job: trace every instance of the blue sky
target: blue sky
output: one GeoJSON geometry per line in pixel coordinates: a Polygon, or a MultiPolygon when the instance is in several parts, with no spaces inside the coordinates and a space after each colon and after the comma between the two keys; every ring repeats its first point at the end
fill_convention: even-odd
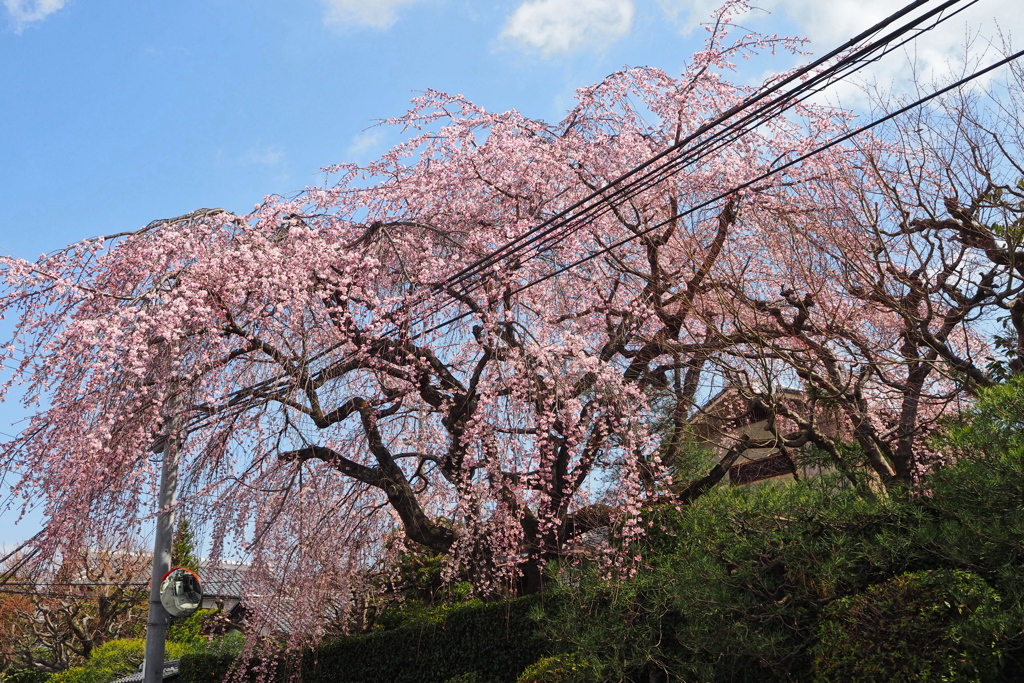
{"type": "MultiPolygon", "coordinates": [[[[529,116],[556,121],[570,104],[574,90],[626,65],[653,65],[675,73],[698,46],[704,31],[693,29],[718,3],[711,0],[181,0],[0,0],[0,206],[0,251],[31,259],[80,238],[128,230],[205,206],[245,213],[267,194],[291,192],[324,180],[318,168],[343,161],[367,162],[396,142],[398,131],[373,126],[378,119],[400,114],[416,91],[431,88],[462,94],[491,110],[517,109],[529,116]]],[[[825,52],[896,8],[889,0],[768,0],[742,22],[757,30],[809,36],[815,53],[825,52]]],[[[968,26],[994,36],[993,16],[1003,17],[1002,30],[1024,34],[1024,20],[1014,0],[983,0],[959,22],[930,36],[917,52],[920,65],[941,70],[946,59],[956,60],[968,26]]],[[[40,520],[33,515],[15,529],[12,512],[0,513],[0,545],[33,533],[40,520]]],[[[0,407],[0,432],[14,434],[27,411],[9,400],[0,407]]],[[[792,62],[748,64],[742,78],[752,83],[792,62]]],[[[879,70],[882,80],[906,80],[906,68],[892,64],[879,70]]]]}
{"type": "Polygon", "coordinates": [[[0,196],[9,209],[0,220],[0,246],[28,258],[82,237],[124,230],[205,205],[245,212],[266,194],[294,190],[319,181],[318,168],[341,161],[370,159],[394,141],[392,130],[369,129],[377,119],[401,113],[416,90],[431,88],[461,93],[491,109],[516,108],[531,116],[557,120],[569,103],[573,90],[625,65],[649,64],[676,70],[696,44],[671,25],[657,3],[594,2],[614,25],[559,39],[529,34],[529,26],[504,36],[517,3],[458,0],[364,2],[378,10],[345,12],[347,3],[210,0],[171,3],[70,0],[44,18],[20,21],[11,8],[33,4],[8,1],[7,29],[0,34],[0,122],[0,161],[4,176],[0,196]]]}

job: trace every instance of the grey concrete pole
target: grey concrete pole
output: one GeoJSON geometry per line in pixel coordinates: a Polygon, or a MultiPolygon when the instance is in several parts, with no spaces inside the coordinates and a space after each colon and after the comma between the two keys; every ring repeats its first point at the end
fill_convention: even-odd
{"type": "Polygon", "coordinates": [[[158,683],[163,680],[163,669],[166,635],[170,617],[160,601],[160,584],[163,577],[171,568],[171,556],[174,528],[174,514],[173,509],[176,499],[176,489],[178,474],[178,425],[179,421],[176,396],[172,396],[168,403],[167,425],[163,437],[163,454],[158,505],[159,513],[156,524],[144,664],[144,683],[158,683]]]}

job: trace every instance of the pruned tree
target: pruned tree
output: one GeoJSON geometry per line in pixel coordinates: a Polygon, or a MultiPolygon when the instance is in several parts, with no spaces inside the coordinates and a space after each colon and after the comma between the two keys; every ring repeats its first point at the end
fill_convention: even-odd
{"type": "Polygon", "coordinates": [[[0,590],[0,665],[9,670],[27,670],[52,673],[83,663],[95,648],[113,639],[137,636],[144,628],[147,588],[144,581],[151,558],[144,553],[92,548],[81,550],[57,563],[26,567],[11,577],[0,590]]]}
{"type": "MultiPolygon", "coordinates": [[[[766,292],[739,278],[728,288],[734,319],[764,332],[754,344],[736,346],[730,353],[746,362],[737,385],[751,387],[756,397],[770,405],[780,446],[794,448],[811,441],[832,455],[834,463],[853,478],[858,464],[842,456],[838,448],[842,439],[856,443],[873,478],[883,486],[913,484],[943,457],[928,445],[938,419],[965,404],[976,391],[1024,370],[1024,275],[1021,108],[1024,79],[1019,65],[1011,64],[1010,76],[985,94],[965,87],[893,121],[875,137],[859,136],[860,174],[825,174],[814,183],[821,207],[809,212],[795,204],[777,214],[779,229],[791,245],[789,259],[770,258],[764,266],[776,271],[779,285],[766,292]],[[764,389],[773,379],[801,387],[807,399],[801,406],[786,405],[764,389]],[[821,430],[822,421],[842,419],[842,430],[821,430]]],[[[882,114],[906,104],[906,98],[879,98],[882,114]]],[[[785,187],[785,195],[807,190],[785,187]]]]}

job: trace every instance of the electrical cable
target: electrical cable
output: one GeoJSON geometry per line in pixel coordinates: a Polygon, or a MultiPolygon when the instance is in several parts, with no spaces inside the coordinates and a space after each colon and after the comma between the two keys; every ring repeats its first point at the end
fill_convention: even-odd
{"type": "MultiPolygon", "coordinates": [[[[683,139],[637,166],[523,234],[462,268],[436,287],[434,291],[452,288],[531,247],[538,253],[549,249],[582,226],[583,221],[600,216],[613,209],[613,202],[627,201],[752,131],[764,122],[776,117],[810,97],[914,39],[979,1],[973,0],[947,17],[940,14],[963,0],[949,0],[892,31],[877,42],[856,46],[932,0],[915,0],[827,54],[766,87],[700,127],[683,139]],[[935,23],[892,45],[932,17],[938,17],[935,23]],[[844,56],[816,74],[811,73],[840,54],[844,56]],[[782,89],[802,78],[799,85],[786,92],[782,89]],[[716,127],[742,114],[740,118],[716,131],[716,127]],[[685,146],[697,141],[696,149],[687,150],[685,146]]],[[[808,158],[891,118],[894,114],[871,123],[723,193],[667,220],[627,237],[517,288],[514,293],[519,293],[665,225],[668,221],[690,214],[808,158]]],[[[247,409],[245,398],[258,395],[262,401],[277,392],[292,390],[293,384],[287,375],[281,375],[233,393],[223,408],[247,409]]],[[[413,334],[412,340],[438,330],[472,314],[465,312],[413,334]]],[[[951,89],[955,84],[896,112],[901,113],[951,89]]],[[[208,415],[202,415],[189,425],[188,431],[201,429],[208,415]]],[[[342,343],[319,352],[310,362],[326,357],[342,343]]],[[[419,316],[420,323],[441,312],[442,308],[419,316]]],[[[328,365],[333,368],[357,354],[350,354],[328,365]]],[[[958,83],[968,82],[979,73],[958,83]]],[[[1004,60],[987,71],[1011,60],[1004,60]]]]}
{"type": "Polygon", "coordinates": [[[995,69],[1010,63],[1024,56],[1024,49],[976,72],[871,122],[845,134],[753,179],[736,186],[727,191],[672,217],[637,232],[596,252],[564,266],[553,272],[526,284],[513,291],[513,295],[558,275],[585,262],[589,261],[639,237],[643,236],[666,225],[670,222],[723,199],[779,172],[806,160],[815,155],[892,119],[978,78],[995,69]]]}
{"type": "MultiPolygon", "coordinates": [[[[929,0],[917,0],[868,29],[835,50],[792,73],[703,125],[683,139],[527,232],[463,268],[448,279],[447,284],[455,284],[552,233],[569,220],[576,220],[580,217],[571,213],[596,198],[599,205],[627,192],[636,185],[646,183],[650,186],[662,180],[661,173],[668,169],[668,175],[673,175],[693,160],[687,157],[672,159],[672,155],[731,118],[753,107],[753,111],[713,135],[711,142],[739,127],[740,133],[701,154],[698,159],[714,152],[750,131],[741,127],[753,121],[771,120],[796,105],[795,95],[802,93],[815,94],[832,83],[849,75],[842,72],[854,64],[858,64],[850,73],[859,70],[875,59],[864,61],[872,53],[881,51],[883,56],[914,39],[916,35],[890,47],[893,41],[914,29],[917,25],[940,14],[963,0],[949,0],[891,32],[876,42],[867,44],[849,52],[829,67],[815,74],[815,70],[834,57],[845,52],[913,10],[925,4],[929,0]],[[783,91],[783,87],[795,81],[801,81],[792,91],[783,91]],[[661,165],[655,163],[666,158],[667,162],[661,165]],[[762,99],[768,102],[755,107],[762,99]],[[639,179],[626,182],[639,174],[639,179]],[[608,190],[614,190],[609,197],[608,190]]],[[[956,12],[940,19],[928,30],[978,2],[973,0],[956,12]]]]}
{"type": "MultiPolygon", "coordinates": [[[[616,199],[630,198],[717,150],[753,129],[742,130],[740,125],[758,121],[758,125],[774,117],[912,40],[979,1],[972,0],[946,17],[941,14],[964,0],[949,0],[895,29],[876,42],[851,50],[855,46],[932,0],[916,0],[807,66],[798,69],[700,127],[684,139],[636,167],[522,235],[462,268],[433,289],[442,293],[505,258],[545,239],[572,222],[579,222],[600,208],[605,213],[616,199]],[[672,159],[660,166],[655,165],[722,123],[752,107],[794,81],[800,81],[798,86],[768,101],[707,139],[687,157],[672,159]],[[938,17],[935,22],[894,45],[890,44],[934,17],[938,17]],[[831,59],[846,52],[840,60],[817,74],[807,76],[831,59]],[[626,181],[652,167],[648,172],[627,185],[626,181]],[[570,213],[581,206],[585,209],[575,216],[570,213]],[[722,136],[740,131],[731,138],[722,136]],[[875,53],[881,53],[870,59],[866,58],[875,53]],[[598,200],[588,207],[587,202],[598,200]],[[635,194],[626,194],[632,188],[635,194]]],[[[259,395],[262,401],[274,393],[292,390],[293,384],[288,375],[279,375],[231,394],[225,409],[244,402],[246,396],[259,395]]],[[[470,313],[464,313],[412,335],[413,340],[465,317],[470,313]]],[[[314,363],[345,343],[340,342],[314,355],[306,363],[314,363]]],[[[410,325],[424,322],[428,317],[440,313],[448,303],[420,315],[410,325]]],[[[334,368],[355,356],[350,354],[328,365],[334,368]]],[[[189,428],[200,428],[206,416],[200,416],[189,428]]],[[[417,300],[405,304],[406,308],[417,305],[417,300]]],[[[544,244],[540,249],[551,249],[551,244],[544,244]]]]}
{"type": "MultiPolygon", "coordinates": [[[[982,76],[1021,57],[1024,51],[1020,51],[967,76],[869,123],[859,127],[781,165],[767,171],[752,179],[731,188],[651,226],[635,232],[626,237],[568,264],[564,265],[549,273],[516,288],[508,294],[512,296],[598,257],[664,226],[673,221],[707,207],[795,165],[799,164],[815,155],[877,126],[982,76]]],[[[438,330],[471,315],[472,311],[467,311],[419,332],[417,336],[422,336],[438,330]]]]}
{"type": "MultiPolygon", "coordinates": [[[[5,569],[3,574],[0,578],[0,589],[23,567],[39,552],[39,546],[35,546],[12,567],[5,569]]],[[[0,559],[0,566],[9,559],[44,535],[47,528],[45,526],[32,537],[24,542],[12,551],[0,559]]]]}

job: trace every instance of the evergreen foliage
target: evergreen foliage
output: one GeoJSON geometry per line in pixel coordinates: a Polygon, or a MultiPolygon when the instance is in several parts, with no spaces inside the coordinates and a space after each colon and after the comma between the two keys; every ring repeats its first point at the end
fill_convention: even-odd
{"type": "MultiPolygon", "coordinates": [[[[1021,681],[1024,638],[1024,378],[985,392],[974,408],[944,429],[938,447],[958,454],[955,462],[934,472],[919,489],[874,498],[830,475],[785,486],[720,487],[686,508],[663,506],[645,510],[645,565],[634,575],[609,582],[598,567],[563,566],[557,593],[505,603],[474,603],[407,614],[399,628],[324,644],[302,658],[301,681],[519,681],[525,683],[584,681],[989,681],[1021,681]]],[[[183,661],[183,683],[220,682],[232,659],[208,655],[183,661]]]]}
{"type": "Polygon", "coordinates": [[[51,678],[52,674],[44,672],[31,670],[17,670],[13,671],[4,671],[0,672],[0,682],[5,683],[46,683],[51,678]]]}
{"type": "MultiPolygon", "coordinates": [[[[453,680],[464,681],[478,680],[489,683],[514,682],[527,666],[549,653],[549,645],[540,638],[531,613],[544,604],[540,595],[510,601],[486,604],[472,603],[450,609],[441,618],[413,621],[398,628],[328,642],[302,654],[300,680],[304,683],[349,683],[383,681],[398,683],[434,683],[453,680]]],[[[182,658],[180,683],[212,683],[222,681],[235,660],[232,656],[201,654],[182,658]]],[[[283,681],[295,673],[294,663],[285,658],[277,668],[277,674],[283,681]]],[[[261,662],[248,662],[250,670],[260,666],[261,662]]]]}
{"type": "Polygon", "coordinates": [[[173,539],[171,565],[175,568],[181,567],[186,568],[198,574],[200,566],[199,558],[196,554],[195,539],[188,520],[183,517],[179,523],[173,539]]]}
{"type": "Polygon", "coordinates": [[[516,683],[600,683],[592,666],[575,653],[564,653],[545,657],[528,667],[518,679],[516,683]]]}
{"type": "Polygon", "coordinates": [[[629,579],[608,583],[592,567],[567,571],[561,599],[543,622],[548,639],[565,643],[598,671],[600,680],[787,681],[798,680],[910,680],[898,663],[900,648],[915,647],[920,659],[913,666],[937,680],[1020,680],[1024,612],[1024,428],[1024,380],[1019,379],[985,393],[965,418],[947,426],[941,447],[959,452],[956,462],[932,474],[920,489],[886,497],[867,498],[827,477],[791,485],[718,489],[680,512],[670,507],[648,511],[647,567],[629,579]],[[877,667],[871,679],[841,668],[858,662],[877,667]],[[872,624],[866,606],[875,600],[891,605],[872,624]]]}
{"type": "Polygon", "coordinates": [[[949,681],[979,683],[996,680],[999,652],[995,646],[1009,626],[1007,615],[1001,610],[998,597],[990,586],[975,574],[963,571],[936,570],[907,573],[835,602],[826,610],[814,648],[814,680],[823,683],[840,680],[886,683],[949,681]]]}
{"type": "MultiPolygon", "coordinates": [[[[145,641],[141,639],[121,639],[111,641],[95,649],[88,660],[83,664],[50,676],[47,683],[107,683],[137,671],[143,660],[145,651],[145,641]]],[[[166,656],[168,660],[180,658],[189,651],[189,646],[169,641],[166,646],[166,656]]]]}
{"type": "Polygon", "coordinates": [[[167,640],[184,645],[201,648],[207,646],[208,640],[203,633],[204,622],[216,612],[213,610],[199,610],[187,618],[174,620],[168,629],[167,640]]]}

